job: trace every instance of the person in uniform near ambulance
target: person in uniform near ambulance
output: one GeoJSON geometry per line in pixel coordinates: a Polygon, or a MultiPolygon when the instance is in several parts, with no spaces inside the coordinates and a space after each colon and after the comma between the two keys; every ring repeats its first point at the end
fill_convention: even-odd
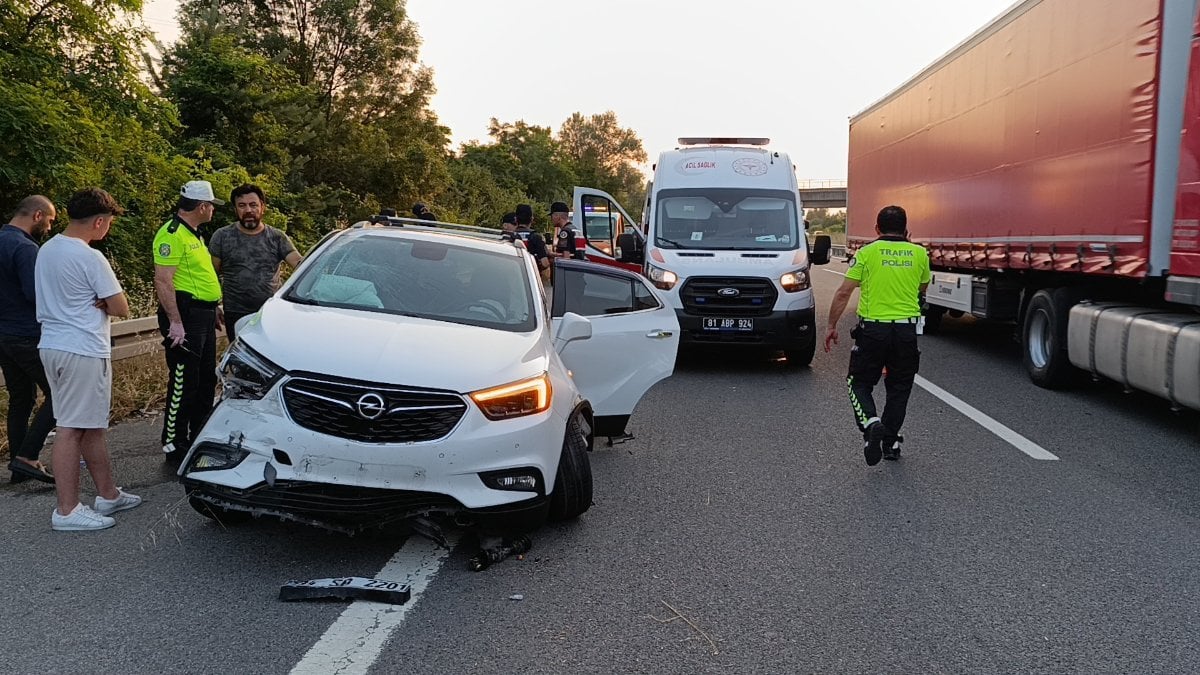
{"type": "Polygon", "coordinates": [[[512,242],[517,240],[516,230],[517,224],[515,212],[507,212],[502,217],[501,226],[502,232],[501,239],[504,241],[512,242]]]}
{"type": "Polygon", "coordinates": [[[861,293],[857,311],[858,321],[850,335],[856,340],[851,352],[847,383],[856,422],[864,437],[864,456],[868,465],[878,464],[880,459],[899,460],[903,439],[900,433],[920,359],[917,336],[921,325],[921,297],[931,280],[929,256],[924,247],[908,241],[906,212],[900,206],[887,206],[878,213],[876,229],[879,238],[863,247],[855,254],[844,281],[835,294],[830,305],[825,351],[838,342],[837,325],[856,287],[861,293]],[[886,400],[882,416],[878,415],[872,392],[885,370],[886,400]]]}
{"type": "Polygon", "coordinates": [[[550,216],[555,234],[555,256],[563,258],[585,259],[582,251],[577,249],[576,238],[576,233],[571,225],[569,206],[562,202],[555,202],[551,205],[550,216]]]}
{"type": "Polygon", "coordinates": [[[533,217],[533,210],[531,206],[526,204],[516,206],[516,216],[517,226],[514,234],[523,241],[527,249],[533,256],[537,265],[544,284],[550,284],[551,266],[547,246],[541,235],[531,229],[533,217]]]}
{"type": "Polygon", "coordinates": [[[223,312],[219,305],[222,293],[211,255],[200,233],[201,226],[211,221],[216,207],[224,202],[215,198],[211,184],[207,181],[192,181],[182,186],[175,213],[157,232],[153,246],[155,269],[154,284],[159,304],[157,315],[168,368],[168,385],[161,441],[168,462],[180,462],[212,410],[217,382],[216,369],[216,331],[223,326],[223,312]]]}

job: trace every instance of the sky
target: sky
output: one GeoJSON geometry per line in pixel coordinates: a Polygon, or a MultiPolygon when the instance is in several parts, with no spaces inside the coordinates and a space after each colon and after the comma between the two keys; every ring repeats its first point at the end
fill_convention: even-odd
{"type": "MultiPolygon", "coordinates": [[[[421,61],[433,69],[437,91],[431,103],[441,122],[451,129],[454,146],[473,139],[486,140],[489,118],[557,127],[574,112],[590,114],[613,110],[621,123],[639,133],[652,164],[659,151],[672,149],[681,136],[767,136],[774,149],[789,152],[800,179],[845,179],[849,118],[891,91],[1010,7],[1015,0],[609,0],[590,2],[569,0],[407,0],[408,12],[422,36],[421,61]]],[[[168,42],[175,38],[174,0],[148,0],[146,22],[168,42]]]]}

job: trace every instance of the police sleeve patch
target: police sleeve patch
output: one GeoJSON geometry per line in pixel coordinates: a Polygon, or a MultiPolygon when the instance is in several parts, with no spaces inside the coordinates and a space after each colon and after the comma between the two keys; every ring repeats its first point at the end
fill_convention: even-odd
{"type": "Polygon", "coordinates": [[[561,230],[558,235],[559,239],[568,239],[570,235],[568,231],[564,230],[561,230]]]}
{"type": "Polygon", "coordinates": [[[856,256],[852,256],[849,260],[849,267],[854,267],[857,263],[857,258],[856,256]]]}
{"type": "Polygon", "coordinates": [[[171,248],[170,244],[166,243],[162,243],[159,247],[158,252],[160,257],[169,257],[171,254],[171,248]]]}

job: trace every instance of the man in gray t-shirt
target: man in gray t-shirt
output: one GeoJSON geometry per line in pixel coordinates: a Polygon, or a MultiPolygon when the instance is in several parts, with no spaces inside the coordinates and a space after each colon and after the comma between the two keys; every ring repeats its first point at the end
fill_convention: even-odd
{"type": "Polygon", "coordinates": [[[261,189],[254,185],[242,185],[232,191],[230,200],[234,207],[239,222],[218,229],[212,236],[208,245],[214,268],[221,281],[226,332],[231,344],[236,339],[235,326],[238,320],[259,310],[265,302],[280,287],[280,263],[285,262],[294,268],[299,265],[302,258],[286,233],[264,224],[262,218],[265,208],[265,198],[261,189]]]}

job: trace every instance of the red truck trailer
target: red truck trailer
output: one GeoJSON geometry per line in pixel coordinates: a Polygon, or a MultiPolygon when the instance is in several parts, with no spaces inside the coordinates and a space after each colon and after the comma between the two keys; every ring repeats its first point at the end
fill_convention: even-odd
{"type": "Polygon", "coordinates": [[[1025,364],[1033,382],[1046,387],[1065,386],[1083,371],[1163,396],[1176,406],[1200,407],[1200,19],[1197,0],[1028,0],[1018,4],[849,122],[848,240],[851,250],[874,239],[874,216],[881,207],[898,203],[908,211],[911,239],[928,247],[935,276],[926,296],[927,325],[934,330],[945,313],[1014,321],[1020,326],[1025,364]]]}

